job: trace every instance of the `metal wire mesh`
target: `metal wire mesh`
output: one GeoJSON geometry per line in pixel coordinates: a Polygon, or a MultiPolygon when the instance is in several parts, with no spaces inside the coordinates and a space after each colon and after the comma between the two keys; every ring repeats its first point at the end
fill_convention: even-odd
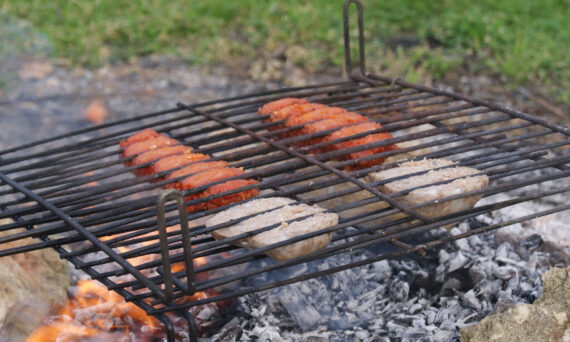
{"type": "MultiPolygon", "coordinates": [[[[221,227],[206,228],[203,224],[204,218],[226,208],[220,208],[189,214],[194,258],[220,256],[214,261],[196,268],[195,274],[209,273],[263,258],[263,251],[327,232],[335,232],[333,243],[322,251],[290,261],[278,262],[237,275],[214,277],[196,283],[196,291],[202,291],[275,269],[334,255],[352,249],[392,240],[477,216],[510,205],[568,191],[567,186],[478,207],[435,220],[423,218],[398,200],[399,194],[377,194],[377,187],[383,182],[369,183],[363,180],[371,172],[393,167],[394,163],[375,166],[366,170],[347,171],[343,168],[362,160],[337,161],[337,157],[351,152],[389,144],[415,141],[416,145],[367,157],[392,156],[415,151],[420,153],[414,158],[443,157],[458,161],[459,165],[475,167],[491,178],[491,186],[478,192],[486,197],[502,192],[553,180],[568,180],[567,132],[562,128],[553,129],[522,118],[472,103],[412,88],[365,80],[361,81],[285,90],[271,94],[260,94],[191,106],[181,104],[175,109],[143,116],[140,120],[128,120],[2,152],[2,218],[17,217],[17,221],[2,225],[1,256],[48,247],[58,247],[62,255],[95,278],[132,299],[153,299],[151,312],[173,309],[172,303],[164,305],[162,294],[163,278],[157,268],[162,267],[156,220],[156,195],[168,181],[148,182],[159,176],[133,177],[129,171],[146,166],[123,167],[118,144],[120,140],[146,127],[152,127],[194,148],[247,171],[241,178],[254,178],[259,180],[260,197],[282,196],[294,198],[301,202],[320,204],[362,191],[368,194],[358,201],[339,204],[329,209],[341,215],[341,223],[325,231],[314,233],[257,250],[245,251],[228,244],[244,236],[216,242],[208,233],[221,227]],[[321,154],[308,153],[317,145],[294,149],[290,145],[301,140],[313,139],[316,134],[279,140],[276,136],[293,128],[267,131],[274,123],[263,123],[256,109],[277,96],[294,96],[363,113],[383,125],[378,131],[391,131],[396,138],[321,154]],[[379,202],[386,202],[385,209],[364,211],[352,216],[350,210],[379,202]],[[8,247],[11,241],[37,237],[18,247],[8,247]],[[409,215],[393,220],[403,207],[409,215]],[[138,264],[131,262],[142,258],[148,261],[138,264]]],[[[191,306],[319,275],[314,273],[252,288],[235,290],[200,301],[191,301],[178,306],[191,306]]],[[[172,263],[184,261],[180,230],[174,229],[167,234],[172,263]]],[[[413,251],[422,247],[398,244],[400,250],[379,257],[384,258],[413,251]]],[[[173,298],[186,296],[185,283],[177,280],[173,298]]],[[[166,220],[168,226],[178,225],[178,217],[168,216],[166,220]]],[[[212,196],[186,203],[193,204],[211,200],[212,196]]],[[[200,192],[203,187],[187,191],[183,195],[200,192]]],[[[175,273],[175,277],[185,279],[183,270],[175,273]]],[[[467,193],[449,198],[467,197],[475,193],[467,193]]],[[[172,212],[176,207],[170,203],[165,209],[172,212]]],[[[337,142],[318,143],[320,147],[337,142]]],[[[426,241],[427,246],[441,243],[426,241]]]]}
{"type": "MultiPolygon", "coordinates": [[[[453,93],[368,74],[365,70],[362,37],[360,71],[349,81],[259,93],[190,105],[178,104],[175,108],[98,126],[0,151],[0,218],[11,218],[0,225],[0,257],[52,246],[66,259],[130,301],[169,324],[163,313],[176,312],[192,323],[186,308],[287,284],[438,246],[453,240],[568,209],[570,204],[562,203],[556,208],[493,224],[481,224],[479,228],[449,238],[437,239],[426,233],[443,226],[481,217],[499,209],[569,191],[569,130],[520,112],[453,93]],[[189,259],[183,248],[185,243],[174,203],[164,205],[167,228],[161,249],[157,218],[156,198],[165,185],[177,180],[161,180],[165,173],[135,178],[131,172],[150,164],[124,167],[119,141],[145,128],[152,128],[194,148],[194,152],[210,154],[213,160],[224,160],[247,171],[240,178],[258,179],[259,183],[236,189],[232,193],[258,187],[261,197],[284,196],[304,203],[321,205],[340,215],[340,223],[332,227],[253,250],[235,247],[232,242],[272,228],[267,227],[216,242],[210,235],[211,231],[224,228],[227,224],[206,228],[205,219],[229,206],[188,214],[192,259],[204,258],[207,262],[194,265],[192,274],[174,266],[189,259]],[[405,154],[416,160],[427,158],[449,158],[464,166],[475,167],[490,178],[490,185],[484,189],[438,199],[439,203],[481,194],[486,204],[434,219],[422,216],[416,209],[435,204],[435,200],[411,206],[404,203],[398,197],[414,190],[392,194],[380,193],[378,186],[402,177],[376,182],[366,179],[370,173],[395,167],[395,161],[361,170],[347,171],[346,166],[381,157],[397,157],[405,154]],[[283,139],[282,134],[301,127],[273,128],[281,122],[268,123],[256,111],[261,105],[280,97],[296,97],[361,113],[382,125],[380,129],[345,138],[296,148],[291,146],[328,134],[332,130],[283,139]],[[342,253],[380,245],[387,247],[375,257],[339,266],[290,274],[283,279],[265,279],[259,275],[337,256],[342,253]],[[327,233],[334,233],[332,242],[322,250],[286,261],[269,261],[265,255],[268,250],[327,233]],[[385,131],[393,133],[393,139],[317,154],[310,152],[345,140],[385,131]],[[344,154],[397,143],[403,148],[350,160],[338,160],[344,154]],[[506,191],[518,194],[516,198],[504,200],[496,196],[506,191]],[[207,298],[188,297],[196,291],[210,291],[207,298]],[[165,284],[165,268],[173,268],[172,279],[165,284]],[[555,180],[557,186],[547,186],[555,180]]],[[[186,205],[202,203],[228,194],[224,193],[188,201],[186,205]]],[[[206,186],[184,191],[184,196],[201,192],[206,186]]],[[[353,70],[347,54],[347,70],[353,70]]],[[[450,183],[451,179],[436,184],[450,183]]]]}

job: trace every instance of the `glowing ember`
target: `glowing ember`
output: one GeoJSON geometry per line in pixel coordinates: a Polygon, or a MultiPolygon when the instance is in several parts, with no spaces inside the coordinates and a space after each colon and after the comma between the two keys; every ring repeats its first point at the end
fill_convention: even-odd
{"type": "Polygon", "coordinates": [[[83,280],[78,283],[76,292],[59,311],[57,316],[52,316],[46,325],[39,328],[28,338],[26,342],[44,342],[53,341],[62,342],[83,341],[88,337],[101,337],[110,334],[120,336],[151,336],[160,331],[162,324],[152,317],[147,315],[144,311],[132,303],[127,303],[119,294],[107,290],[104,286],[93,280],[83,280]]]}
{"type": "MultiPolygon", "coordinates": [[[[71,297],[57,313],[46,321],[45,325],[37,329],[28,337],[27,342],[125,341],[160,341],[165,335],[162,323],[132,303],[126,301],[118,294],[108,290],[105,286],[94,280],[80,280],[77,285],[71,297]]],[[[227,300],[189,308],[190,312],[195,316],[199,331],[203,332],[211,328],[210,315],[232,302],[227,300]]],[[[204,292],[198,292],[191,296],[186,296],[176,299],[175,303],[180,303],[199,300],[220,294],[212,289],[204,292]]],[[[159,254],[144,254],[126,259],[133,265],[140,265],[158,259],[159,254]]],[[[185,270],[184,262],[179,262],[171,265],[172,272],[180,272],[185,270]]],[[[195,268],[206,265],[207,261],[205,257],[199,257],[193,260],[195,268]]],[[[208,272],[202,272],[196,275],[196,281],[208,280],[208,272]]],[[[157,239],[141,242],[142,247],[158,243],[157,239]]],[[[125,253],[130,250],[122,245],[115,249],[120,253],[125,253]]],[[[175,327],[187,331],[187,327],[177,327],[181,320],[173,320],[175,327]]],[[[166,228],[168,232],[179,230],[179,225],[166,228]]],[[[120,235],[101,237],[101,241],[107,241],[120,235]]],[[[142,235],[140,237],[156,236],[156,232],[142,235]]],[[[222,257],[230,257],[226,252],[222,257]]]]}
{"type": "MultiPolygon", "coordinates": [[[[86,184],[85,183],[85,187],[94,187],[99,185],[100,184],[96,181],[93,181],[86,184]]],[[[94,172],[92,171],[90,171],[85,173],[85,176],[89,177],[94,175],[94,172]]]]}

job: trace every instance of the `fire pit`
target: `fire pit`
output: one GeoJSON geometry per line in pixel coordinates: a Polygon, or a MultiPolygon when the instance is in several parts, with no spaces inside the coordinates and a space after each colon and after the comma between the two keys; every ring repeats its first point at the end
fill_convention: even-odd
{"type": "MultiPolygon", "coordinates": [[[[0,238],[0,257],[50,247],[75,266],[153,318],[148,328],[157,336],[195,340],[206,311],[221,310],[223,302],[272,289],[288,289],[275,294],[289,313],[299,306],[314,307],[315,289],[338,291],[349,287],[342,278],[375,277],[377,288],[365,286],[356,292],[358,300],[347,296],[346,307],[353,308],[381,293],[401,302],[407,302],[409,293],[431,277],[416,264],[433,262],[435,252],[444,270],[435,269],[435,277],[449,277],[461,282],[465,275],[449,276],[464,267],[465,254],[478,254],[477,241],[490,238],[484,233],[569,209],[569,202],[495,221],[492,214],[515,205],[569,194],[568,129],[518,111],[451,92],[413,84],[368,73],[365,65],[362,10],[358,1],[346,1],[344,14],[346,65],[349,81],[259,93],[194,104],[179,104],[174,108],[89,128],[0,151],[1,217],[15,220],[0,227],[6,234],[0,238]],[[321,231],[310,233],[249,251],[233,245],[239,237],[215,241],[209,234],[225,225],[207,227],[204,220],[232,205],[185,214],[184,206],[195,205],[255,187],[263,198],[278,196],[309,204],[323,204],[353,194],[366,194],[355,201],[349,201],[326,208],[340,216],[338,224],[321,231]],[[122,166],[126,159],[118,158],[120,141],[146,128],[152,128],[202,153],[247,171],[241,178],[256,179],[259,183],[183,203],[182,197],[197,193],[196,189],[183,191],[182,195],[159,194],[169,181],[159,179],[163,174],[133,177],[130,172],[150,165],[122,166]],[[391,132],[395,138],[318,154],[312,153],[339,141],[320,142],[311,146],[292,147],[300,142],[310,140],[331,132],[280,138],[297,127],[275,129],[276,123],[267,122],[256,112],[263,104],[284,97],[296,97],[365,114],[383,127],[371,133],[391,132]],[[386,194],[378,189],[384,181],[369,182],[368,174],[396,167],[402,156],[416,160],[444,157],[477,169],[489,177],[490,184],[486,188],[413,205],[401,201],[400,194],[386,194]],[[265,256],[267,251],[332,232],[332,242],[324,249],[285,261],[272,261],[265,256]],[[420,214],[420,208],[471,196],[483,196],[480,206],[433,218],[420,214]],[[355,71],[350,54],[348,7],[353,2],[358,8],[360,61],[355,71]],[[338,161],[342,155],[398,143],[401,148],[354,159],[338,161]],[[349,170],[345,167],[384,156],[393,160],[361,170],[349,170]],[[3,244],[31,237],[41,239],[15,248],[2,248],[3,244]],[[391,277],[396,270],[398,281],[382,282],[382,277],[391,277]],[[421,255],[410,259],[391,261],[412,254],[421,255]],[[442,227],[457,226],[449,235],[442,227]],[[422,273],[413,281],[406,279],[416,272],[422,273]],[[458,250],[444,249],[453,242],[458,250]],[[381,210],[373,206],[383,202],[381,210]]],[[[454,307],[447,313],[433,312],[422,302],[428,293],[420,294],[416,301],[397,310],[376,302],[369,310],[392,310],[400,318],[388,324],[399,333],[406,326],[423,329],[411,315],[423,309],[432,321],[444,322],[452,316],[467,323],[476,318],[454,307]]],[[[337,324],[369,322],[374,313],[370,311],[353,322],[340,316],[324,319],[311,311],[302,311],[296,322],[307,329],[326,322],[337,324]]],[[[462,295],[474,308],[484,310],[488,302],[476,300],[468,291],[462,295]]],[[[505,246],[495,256],[517,261],[505,246]]],[[[497,275],[509,286],[509,269],[499,269],[497,275]]],[[[523,280],[533,288],[537,269],[523,280]]],[[[518,297],[539,295],[530,289],[518,297]]],[[[451,292],[463,287],[447,285],[451,292]]],[[[328,301],[328,295],[320,293],[322,301],[328,301]]],[[[419,337],[418,330],[405,332],[419,337]]]]}

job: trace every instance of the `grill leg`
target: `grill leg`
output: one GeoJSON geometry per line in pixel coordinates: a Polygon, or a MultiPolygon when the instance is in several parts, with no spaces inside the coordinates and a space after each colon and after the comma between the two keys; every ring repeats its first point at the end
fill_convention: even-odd
{"type": "Polygon", "coordinates": [[[155,317],[160,320],[163,324],[165,328],[167,340],[169,342],[175,342],[175,334],[174,327],[171,320],[165,315],[163,314],[159,314],[155,316],[155,317]]]}
{"type": "Polygon", "coordinates": [[[188,326],[190,342],[197,342],[198,338],[198,334],[197,327],[195,320],[192,314],[187,310],[182,309],[178,311],[182,317],[183,316],[186,319],[188,326]]]}

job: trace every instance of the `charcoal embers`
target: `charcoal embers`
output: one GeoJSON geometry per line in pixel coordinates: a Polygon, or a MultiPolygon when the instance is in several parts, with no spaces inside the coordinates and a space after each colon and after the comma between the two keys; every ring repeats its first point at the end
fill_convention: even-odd
{"type": "MultiPolygon", "coordinates": [[[[438,250],[427,250],[425,256],[414,255],[397,260],[383,260],[369,265],[250,295],[240,298],[239,307],[242,331],[241,340],[247,341],[270,335],[288,341],[447,341],[458,340],[460,329],[478,322],[487,315],[511,309],[514,305],[531,303],[543,293],[540,275],[557,263],[557,259],[540,247],[541,241],[535,236],[530,236],[514,245],[508,242],[497,244],[493,232],[457,241],[438,250]],[[263,314],[259,312],[259,303],[271,303],[262,305],[263,314]],[[294,301],[289,298],[293,292],[296,297],[294,301]]],[[[319,270],[373,257],[378,251],[369,249],[354,251],[308,265],[309,270],[319,270]]],[[[459,234],[473,228],[479,227],[490,222],[472,221],[460,224],[449,231],[441,229],[434,233],[440,237],[459,234]]]]}

